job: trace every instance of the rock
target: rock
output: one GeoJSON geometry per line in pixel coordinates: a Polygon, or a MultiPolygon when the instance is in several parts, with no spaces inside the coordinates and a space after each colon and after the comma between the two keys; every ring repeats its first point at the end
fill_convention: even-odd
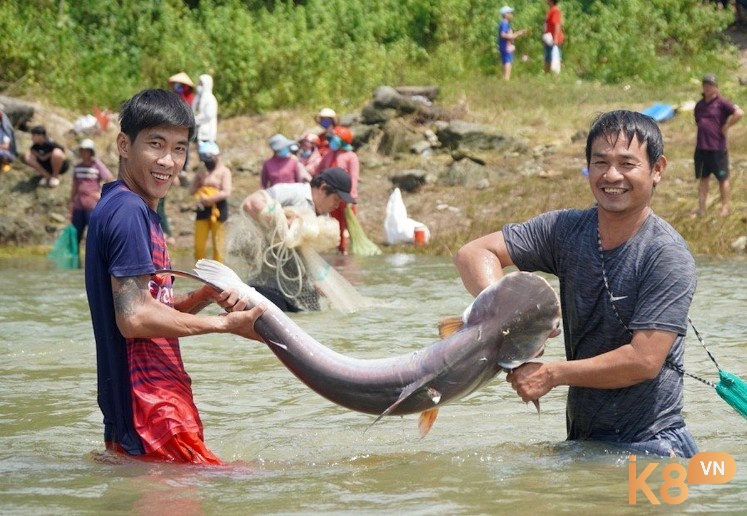
{"type": "Polygon", "coordinates": [[[396,89],[389,86],[381,86],[375,89],[373,97],[373,106],[378,109],[395,109],[398,113],[407,114],[415,112],[420,105],[427,105],[413,100],[399,93],[396,89]]]}
{"type": "Polygon", "coordinates": [[[385,123],[391,119],[396,117],[398,113],[396,109],[390,108],[379,108],[372,104],[366,104],[361,111],[361,121],[363,124],[372,125],[381,124],[385,123]]]}
{"type": "Polygon", "coordinates": [[[368,144],[381,134],[381,129],[375,125],[370,125],[361,124],[357,125],[349,126],[353,134],[353,147],[357,149],[368,144]]]}
{"type": "Polygon", "coordinates": [[[490,186],[490,182],[487,178],[479,180],[475,185],[475,188],[479,190],[483,190],[489,188],[490,186]]]}
{"type": "Polygon", "coordinates": [[[417,132],[410,129],[401,118],[397,118],[388,121],[382,128],[383,134],[378,146],[377,151],[382,154],[389,156],[397,154],[410,152],[410,147],[417,142],[422,141],[422,136],[417,132]]]}
{"type": "Polygon", "coordinates": [[[747,252],[747,236],[740,236],[740,237],[730,244],[732,248],[736,250],[737,251],[743,252],[747,252]]]}
{"type": "Polygon", "coordinates": [[[449,166],[444,174],[440,178],[440,183],[449,186],[474,186],[480,181],[487,178],[487,173],[484,167],[477,164],[469,160],[460,160],[453,163],[449,166]]]}
{"type": "Polygon", "coordinates": [[[450,149],[464,148],[474,150],[504,150],[513,149],[525,151],[526,147],[526,143],[513,137],[509,137],[499,133],[492,127],[466,122],[462,120],[453,120],[445,127],[438,127],[436,131],[438,138],[442,145],[450,149]]]}
{"type": "Polygon", "coordinates": [[[374,91],[373,98],[373,106],[378,109],[392,109],[399,110],[400,106],[407,101],[405,97],[399,93],[393,88],[389,86],[380,86],[374,91]]]}
{"type": "Polygon", "coordinates": [[[428,175],[426,171],[415,169],[405,170],[397,173],[389,177],[394,187],[398,187],[402,190],[409,193],[413,193],[417,191],[428,182],[428,175]]]}
{"type": "Polygon", "coordinates": [[[34,112],[34,107],[26,102],[10,97],[0,95],[0,103],[3,107],[1,109],[12,123],[13,127],[26,131],[29,129],[28,122],[33,118],[34,112]]]}
{"type": "Polygon", "coordinates": [[[419,154],[421,155],[425,153],[431,149],[431,144],[426,140],[422,140],[414,143],[410,148],[410,152],[415,154],[419,154]]]}
{"type": "Polygon", "coordinates": [[[350,127],[355,125],[361,123],[362,119],[362,115],[355,113],[351,114],[346,114],[340,117],[340,125],[347,127],[350,127]]]}
{"type": "Polygon", "coordinates": [[[434,86],[400,86],[395,88],[398,93],[406,97],[423,97],[432,102],[435,101],[439,94],[439,88],[434,86]]]}

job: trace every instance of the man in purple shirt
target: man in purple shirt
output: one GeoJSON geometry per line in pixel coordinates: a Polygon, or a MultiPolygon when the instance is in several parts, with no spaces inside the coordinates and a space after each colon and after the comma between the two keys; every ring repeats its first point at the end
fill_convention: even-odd
{"type": "Polygon", "coordinates": [[[719,183],[722,207],[720,212],[721,216],[729,216],[729,168],[727,144],[727,135],[729,128],[741,119],[744,114],[743,110],[725,98],[720,95],[716,76],[712,74],[705,74],[702,80],[703,97],[695,106],[694,114],[697,127],[697,142],[694,156],[695,176],[699,181],[698,208],[691,213],[693,217],[705,215],[710,175],[714,175],[719,183]]]}

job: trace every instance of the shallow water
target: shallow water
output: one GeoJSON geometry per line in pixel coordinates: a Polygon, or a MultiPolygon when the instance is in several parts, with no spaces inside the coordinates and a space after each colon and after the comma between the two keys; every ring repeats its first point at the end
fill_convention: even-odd
{"type": "MultiPolygon", "coordinates": [[[[613,514],[633,511],[628,504],[628,461],[625,452],[595,444],[564,443],[564,389],[556,389],[543,399],[541,417],[520,401],[501,377],[470,397],[443,408],[429,436],[419,439],[416,416],[386,418],[371,428],[373,417],[339,408],[308,389],[285,369],[265,346],[222,334],[182,339],[182,351],[205,427],[207,446],[232,465],[226,468],[182,467],[114,459],[102,452],[102,423],[96,399],[95,351],[81,271],[57,271],[42,258],[0,261],[0,388],[0,512],[4,514],[172,514],[319,513],[392,514],[447,514],[550,513],[613,514]]],[[[375,358],[406,353],[435,341],[437,320],[461,312],[470,300],[448,259],[409,255],[390,256],[348,259],[337,264],[363,295],[376,299],[376,307],[350,315],[328,312],[293,316],[316,339],[345,354],[375,358]]],[[[709,387],[686,378],[686,420],[702,451],[726,451],[737,459],[737,476],[726,485],[690,485],[688,498],[676,511],[741,513],[747,490],[746,422],[709,387]]],[[[699,286],[690,316],[723,368],[747,379],[744,355],[747,350],[747,280],[744,260],[699,261],[699,286]]],[[[692,334],[688,338],[687,369],[715,381],[716,369],[692,334]]],[[[561,337],[550,340],[545,356],[548,361],[564,358],[561,337]]],[[[656,496],[660,495],[662,463],[647,480],[656,496]]],[[[638,490],[636,510],[651,510],[645,495],[638,490]]],[[[638,457],[638,475],[647,463],[663,461],[638,457]]]]}

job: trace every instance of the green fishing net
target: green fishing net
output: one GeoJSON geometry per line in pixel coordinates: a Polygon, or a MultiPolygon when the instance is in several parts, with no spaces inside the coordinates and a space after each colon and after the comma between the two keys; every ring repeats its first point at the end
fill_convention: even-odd
{"type": "Polygon", "coordinates": [[[349,253],[352,255],[363,256],[372,256],[382,254],[382,252],[377,245],[370,240],[366,235],[357,217],[348,204],[345,209],[347,228],[350,235],[349,253]]]}
{"type": "Polygon", "coordinates": [[[717,393],[732,407],[740,414],[747,419],[747,386],[743,380],[734,374],[723,370],[719,371],[720,380],[716,387],[717,393]]]}
{"type": "Polygon", "coordinates": [[[62,231],[54,245],[47,255],[49,259],[55,263],[59,268],[66,269],[75,269],[79,267],[79,257],[77,231],[75,225],[69,224],[62,231]]]}

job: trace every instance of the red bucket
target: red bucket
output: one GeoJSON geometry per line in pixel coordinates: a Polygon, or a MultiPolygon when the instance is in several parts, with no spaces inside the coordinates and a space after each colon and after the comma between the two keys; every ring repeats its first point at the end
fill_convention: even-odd
{"type": "Polygon", "coordinates": [[[416,226],[414,229],[414,233],[413,240],[415,244],[420,245],[424,245],[426,242],[426,228],[423,226],[416,226]]]}

